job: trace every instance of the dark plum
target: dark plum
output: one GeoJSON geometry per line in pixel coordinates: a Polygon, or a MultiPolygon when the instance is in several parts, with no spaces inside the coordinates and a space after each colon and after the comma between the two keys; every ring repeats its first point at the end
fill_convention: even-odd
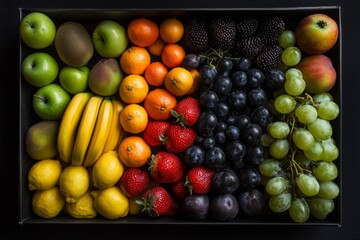
{"type": "Polygon", "coordinates": [[[213,134],[213,130],[214,130],[218,123],[218,120],[215,114],[211,111],[206,111],[201,113],[197,121],[197,128],[198,134],[199,134],[206,137],[206,136],[210,136],[213,134]]]}
{"type": "Polygon", "coordinates": [[[237,198],[232,194],[230,193],[226,193],[224,194],[216,195],[211,201],[210,206],[210,210],[211,214],[216,220],[223,221],[229,221],[234,219],[237,215],[239,211],[239,206],[237,198]]]}
{"type": "Polygon", "coordinates": [[[206,152],[205,159],[205,165],[210,168],[213,169],[219,169],[225,167],[226,161],[226,156],[224,151],[220,147],[214,146],[214,147],[210,149],[206,152]]]}
{"type": "Polygon", "coordinates": [[[237,116],[235,120],[234,125],[235,126],[241,130],[243,129],[252,122],[252,119],[247,115],[242,114],[242,115],[237,116]]]}
{"type": "Polygon", "coordinates": [[[247,93],[247,99],[249,104],[253,107],[255,107],[260,106],[265,104],[267,100],[267,96],[265,91],[261,88],[252,88],[254,89],[250,89],[247,93]]]}
{"type": "Polygon", "coordinates": [[[266,204],[265,195],[257,189],[251,189],[253,190],[244,191],[238,194],[238,200],[240,212],[240,213],[244,213],[246,215],[252,216],[256,216],[261,214],[266,204]]]}
{"type": "Polygon", "coordinates": [[[214,174],[212,182],[212,189],[217,193],[222,193],[220,194],[227,193],[232,193],[236,191],[239,187],[240,185],[238,176],[235,171],[230,168],[224,168],[219,170],[214,174]]]}
{"type": "Polygon", "coordinates": [[[184,156],[184,160],[187,165],[187,166],[191,167],[198,166],[202,165],[205,161],[205,152],[203,148],[199,145],[192,145],[185,151],[184,156]]]}
{"type": "Polygon", "coordinates": [[[251,146],[247,148],[247,154],[246,152],[245,162],[250,165],[255,166],[257,166],[265,160],[265,152],[264,148],[260,145],[256,145],[258,146],[251,146]]]}
{"type": "Polygon", "coordinates": [[[236,69],[244,71],[248,70],[251,66],[252,64],[251,59],[245,57],[241,57],[235,62],[234,66],[236,69]]]}
{"type": "Polygon", "coordinates": [[[217,93],[219,97],[221,97],[228,96],[232,88],[232,83],[230,78],[224,75],[216,77],[216,78],[213,84],[212,89],[215,93],[217,93]]]}
{"type": "Polygon", "coordinates": [[[262,86],[264,82],[265,77],[264,73],[260,70],[255,68],[251,68],[246,71],[247,77],[247,86],[251,88],[262,87],[262,86]]]}
{"type": "Polygon", "coordinates": [[[266,128],[269,123],[272,122],[272,115],[266,106],[259,106],[254,109],[251,115],[251,121],[256,124],[260,125],[262,128],[266,128]]]}
{"type": "Polygon", "coordinates": [[[212,148],[216,145],[216,141],[214,137],[212,136],[208,136],[204,138],[204,141],[202,145],[205,151],[206,151],[212,148]]]}
{"type": "Polygon", "coordinates": [[[208,110],[215,108],[218,104],[220,100],[218,96],[214,91],[208,90],[201,93],[199,98],[200,106],[205,109],[208,110]]]}
{"type": "Polygon", "coordinates": [[[190,54],[185,55],[185,57],[183,61],[183,66],[186,68],[198,68],[200,64],[200,57],[197,55],[192,53],[188,53],[190,54]]]}
{"type": "Polygon", "coordinates": [[[220,72],[229,72],[233,67],[233,61],[232,63],[231,59],[226,58],[222,58],[218,61],[217,66],[217,70],[220,72]]]}
{"type": "Polygon", "coordinates": [[[227,98],[227,102],[229,106],[232,110],[239,110],[243,108],[246,105],[247,101],[247,95],[244,91],[236,89],[231,91],[230,92],[227,98]]]}
{"type": "Polygon", "coordinates": [[[286,78],[285,79],[285,75],[281,70],[277,69],[271,69],[270,71],[266,72],[265,77],[265,85],[269,90],[273,91],[277,91],[281,90],[284,86],[286,78]]]}
{"type": "Polygon", "coordinates": [[[242,168],[238,170],[238,174],[241,187],[242,185],[244,188],[251,189],[256,188],[259,184],[261,179],[259,171],[253,167],[247,166],[247,165],[242,168]]]}
{"type": "Polygon", "coordinates": [[[262,133],[262,129],[260,125],[253,123],[251,123],[245,127],[242,132],[241,137],[245,144],[252,145],[257,145],[259,144],[262,133]]]}
{"type": "Polygon", "coordinates": [[[227,142],[226,146],[225,147],[225,153],[228,160],[233,161],[239,161],[243,159],[245,157],[246,153],[246,146],[239,141],[240,140],[234,140],[236,141],[227,142]]]}
{"type": "Polygon", "coordinates": [[[232,125],[228,127],[226,131],[226,138],[231,141],[234,140],[238,139],[240,136],[240,130],[235,126],[232,125]]]}
{"type": "Polygon", "coordinates": [[[228,115],[230,111],[230,107],[229,106],[226,102],[223,101],[219,103],[216,108],[213,109],[214,112],[219,119],[224,118],[228,115]]]}
{"type": "Polygon", "coordinates": [[[245,87],[247,83],[247,76],[246,72],[242,71],[236,71],[232,73],[230,78],[232,82],[232,86],[239,89],[245,87]]]}
{"type": "Polygon", "coordinates": [[[210,65],[204,65],[200,68],[199,73],[201,77],[201,82],[206,85],[208,85],[212,83],[215,79],[218,73],[215,67],[210,65]]]}
{"type": "Polygon", "coordinates": [[[209,196],[205,194],[201,195],[200,195],[192,194],[194,195],[190,195],[186,196],[182,203],[182,211],[185,216],[196,220],[202,220],[208,217],[209,213],[210,205],[210,200],[209,196]]]}
{"type": "Polygon", "coordinates": [[[217,144],[221,145],[225,143],[227,139],[226,136],[225,130],[220,130],[222,131],[216,131],[214,135],[214,138],[217,144]]]}
{"type": "Polygon", "coordinates": [[[216,127],[216,129],[214,130],[219,131],[225,131],[226,130],[228,126],[225,122],[221,121],[220,121],[216,127]]]}

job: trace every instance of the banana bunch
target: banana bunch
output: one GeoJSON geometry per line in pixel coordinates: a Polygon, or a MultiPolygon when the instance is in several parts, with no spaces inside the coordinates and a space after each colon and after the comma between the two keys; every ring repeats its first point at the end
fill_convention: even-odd
{"type": "Polygon", "coordinates": [[[117,149],[123,138],[124,133],[119,120],[120,113],[123,108],[122,104],[118,99],[99,96],[88,92],[84,92],[74,95],[65,112],[61,121],[59,129],[57,145],[60,159],[66,163],[74,165],[82,165],[86,167],[92,166],[103,153],[117,149]]]}

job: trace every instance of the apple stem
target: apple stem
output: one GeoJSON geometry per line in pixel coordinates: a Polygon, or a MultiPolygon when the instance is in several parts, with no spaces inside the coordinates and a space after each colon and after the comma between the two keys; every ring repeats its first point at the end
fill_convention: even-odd
{"type": "Polygon", "coordinates": [[[33,29],[34,27],[35,26],[28,21],[25,22],[33,29]]]}
{"type": "Polygon", "coordinates": [[[100,39],[101,42],[104,42],[104,39],[97,34],[95,33],[93,33],[93,35],[100,39]]]}
{"type": "Polygon", "coordinates": [[[47,103],[47,99],[41,96],[35,95],[34,94],[34,98],[35,98],[39,99],[45,103],[47,103]]]}
{"type": "Polygon", "coordinates": [[[317,25],[321,28],[325,28],[327,24],[326,21],[320,20],[317,22],[317,25]]]}

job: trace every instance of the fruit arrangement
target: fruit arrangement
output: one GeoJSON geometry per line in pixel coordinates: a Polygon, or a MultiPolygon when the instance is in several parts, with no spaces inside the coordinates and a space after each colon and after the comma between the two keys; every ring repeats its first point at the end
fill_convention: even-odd
{"type": "Polygon", "coordinates": [[[42,218],[53,218],[64,212],[74,218],[93,218],[120,219],[132,215],[144,218],[159,218],[164,216],[199,221],[203,220],[230,221],[246,216],[285,215],[295,223],[303,223],[311,219],[323,220],[333,213],[341,190],[338,181],[339,144],[333,133],[333,122],[341,114],[338,101],[331,91],[337,80],[337,73],[329,53],[338,41],[339,31],[336,21],[323,13],[309,14],[291,25],[285,17],[275,15],[260,17],[227,15],[201,16],[172,16],[157,20],[146,17],[134,17],[125,22],[110,20],[100,21],[91,28],[81,23],[69,21],[57,23],[42,12],[31,12],[22,19],[20,29],[22,44],[29,54],[22,59],[21,68],[22,80],[33,89],[33,109],[38,121],[26,130],[25,150],[32,162],[27,175],[27,184],[32,197],[33,213],[42,218]]]}

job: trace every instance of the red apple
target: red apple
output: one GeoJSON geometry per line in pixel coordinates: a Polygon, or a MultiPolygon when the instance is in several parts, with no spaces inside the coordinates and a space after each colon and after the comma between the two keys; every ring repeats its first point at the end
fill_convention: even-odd
{"type": "Polygon", "coordinates": [[[336,81],[336,71],[333,66],[330,58],[322,54],[317,55],[304,56],[296,67],[298,69],[302,72],[306,85],[305,91],[310,94],[314,94],[328,92],[334,85],[336,81]]]}
{"type": "Polygon", "coordinates": [[[339,33],[338,25],[335,20],[328,16],[324,14],[311,14],[306,17],[299,22],[295,30],[295,32],[297,43],[300,49],[306,53],[311,54],[320,54],[324,53],[329,50],[334,46],[337,41],[339,33]]]}

